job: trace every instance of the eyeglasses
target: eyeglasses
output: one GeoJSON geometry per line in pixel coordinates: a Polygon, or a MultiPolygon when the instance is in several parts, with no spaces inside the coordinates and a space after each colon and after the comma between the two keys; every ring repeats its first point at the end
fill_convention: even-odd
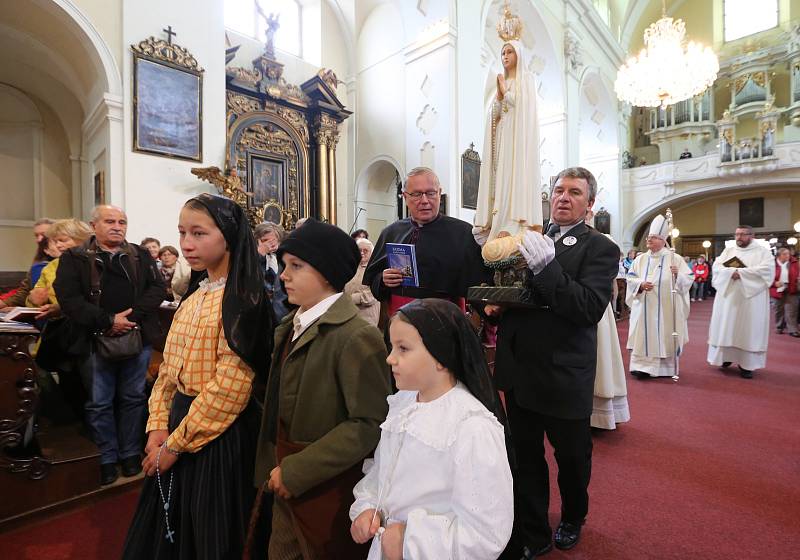
{"type": "Polygon", "coordinates": [[[403,191],[405,195],[406,195],[415,200],[415,201],[419,201],[423,196],[430,200],[435,199],[439,197],[439,192],[434,190],[429,191],[419,192],[413,192],[403,191]]]}

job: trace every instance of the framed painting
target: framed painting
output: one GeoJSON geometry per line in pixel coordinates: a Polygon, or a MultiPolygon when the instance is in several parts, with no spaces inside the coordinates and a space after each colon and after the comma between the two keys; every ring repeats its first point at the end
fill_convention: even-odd
{"type": "Polygon", "coordinates": [[[759,228],[764,227],[764,198],[753,198],[749,199],[739,199],[739,224],[748,225],[754,228],[759,228]]]}
{"type": "Polygon", "coordinates": [[[481,162],[478,152],[474,150],[474,145],[472,142],[469,147],[462,155],[462,186],[461,199],[463,208],[476,209],[477,207],[481,162]]]}
{"type": "Polygon", "coordinates": [[[94,206],[102,205],[106,204],[105,190],[104,175],[104,171],[98,171],[94,176],[94,206]]]}
{"type": "Polygon", "coordinates": [[[260,155],[250,154],[248,158],[248,191],[253,194],[250,198],[250,205],[258,207],[263,207],[265,211],[264,218],[265,220],[280,224],[283,218],[282,212],[287,206],[286,202],[288,162],[282,159],[260,155]]]}
{"type": "Polygon", "coordinates": [[[178,46],[155,40],[153,48],[152,39],[134,46],[133,97],[133,150],[140,152],[194,161],[202,161],[202,72],[194,59],[178,46]],[[142,44],[149,48],[142,49],[142,44]]]}

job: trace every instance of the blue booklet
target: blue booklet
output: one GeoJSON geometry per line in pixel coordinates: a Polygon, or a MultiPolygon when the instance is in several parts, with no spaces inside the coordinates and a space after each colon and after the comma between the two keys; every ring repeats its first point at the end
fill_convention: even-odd
{"type": "Polygon", "coordinates": [[[389,268],[399,269],[403,275],[402,286],[419,287],[419,278],[416,259],[415,246],[410,244],[386,243],[386,252],[389,268]]]}

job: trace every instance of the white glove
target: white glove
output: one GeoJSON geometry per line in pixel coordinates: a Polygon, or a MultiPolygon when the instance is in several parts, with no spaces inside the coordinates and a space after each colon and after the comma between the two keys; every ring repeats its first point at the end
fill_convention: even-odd
{"type": "Polygon", "coordinates": [[[483,247],[487,241],[489,236],[489,231],[479,226],[475,226],[472,230],[473,236],[476,242],[479,246],[483,247]]]}
{"type": "Polygon", "coordinates": [[[555,251],[553,239],[548,236],[544,236],[538,232],[529,230],[525,232],[522,238],[522,242],[518,246],[520,252],[527,262],[528,268],[532,271],[534,275],[539,273],[555,258],[555,251]]]}

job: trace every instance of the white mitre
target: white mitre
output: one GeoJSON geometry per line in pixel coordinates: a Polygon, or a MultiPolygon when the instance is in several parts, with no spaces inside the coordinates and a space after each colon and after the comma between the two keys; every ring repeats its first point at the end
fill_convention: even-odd
{"type": "Polygon", "coordinates": [[[649,229],[648,236],[653,236],[658,237],[666,241],[668,234],[668,225],[666,220],[664,216],[659,214],[652,221],[649,229]]]}

